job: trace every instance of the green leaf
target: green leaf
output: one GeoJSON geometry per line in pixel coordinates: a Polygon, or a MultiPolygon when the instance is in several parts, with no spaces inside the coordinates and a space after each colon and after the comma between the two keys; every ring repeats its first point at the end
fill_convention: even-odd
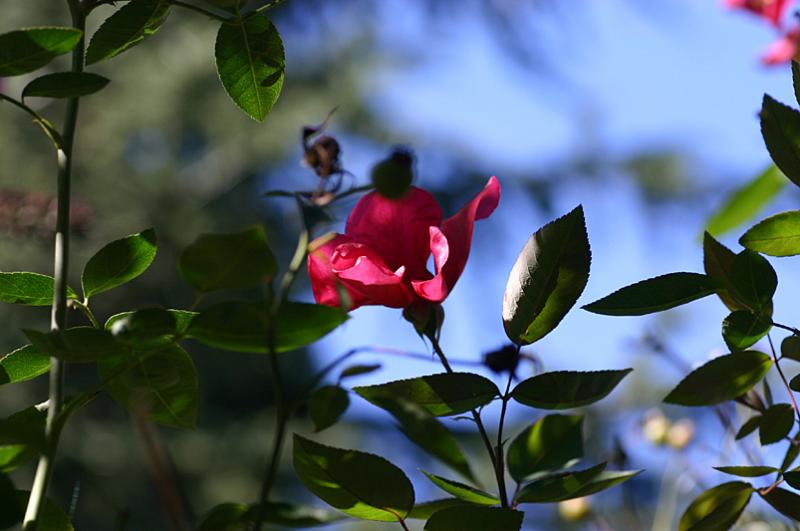
{"type": "Polygon", "coordinates": [[[775,488],[768,494],[761,494],[762,498],[777,511],[792,520],[800,522],[800,496],[793,492],[780,488],[775,488]]]}
{"type": "Polygon", "coordinates": [[[733,263],[736,257],[735,253],[719,242],[707,232],[704,234],[703,249],[703,257],[705,273],[710,277],[718,281],[725,288],[718,291],[717,294],[723,303],[732,311],[747,309],[747,306],[737,299],[731,278],[731,274],[733,263]]]}
{"type": "Polygon", "coordinates": [[[437,374],[396,381],[378,385],[357,387],[352,389],[370,402],[381,407],[381,403],[385,398],[406,400],[418,405],[431,414],[437,416],[447,416],[459,414],[487,404],[501,394],[493,382],[477,374],[455,372],[437,374]]]}
{"type": "Polygon", "coordinates": [[[796,361],[800,361],[800,337],[793,335],[785,337],[781,344],[781,353],[782,357],[796,361]]]}
{"type": "Polygon", "coordinates": [[[178,266],[179,272],[186,282],[199,292],[208,292],[225,289],[238,289],[254,287],[270,280],[277,272],[277,263],[267,243],[264,231],[261,226],[255,226],[240,232],[203,234],[184,250],[179,259],[178,266]]]}
{"type": "Polygon", "coordinates": [[[543,337],[555,328],[574,305],[588,282],[591,255],[582,206],[578,207],[569,213],[537,230],[526,243],[510,273],[503,299],[503,320],[507,336],[516,344],[530,344],[543,337]]]}
{"type": "Polygon", "coordinates": [[[793,376],[789,383],[789,386],[792,390],[796,392],[800,392],[800,374],[793,376]]]}
{"type": "Polygon", "coordinates": [[[773,161],[789,180],[800,186],[800,113],[765,94],[763,100],[760,116],[761,120],[761,131],[768,151],[773,161]]]}
{"type": "MultiPolygon", "coordinates": [[[[786,453],[782,462],[780,470],[784,471],[791,467],[794,462],[800,454],[800,447],[794,444],[790,444],[787,449],[786,453]]],[[[800,437],[800,432],[796,433],[794,438],[797,439],[800,437]]]]}
{"type": "Polygon", "coordinates": [[[98,364],[100,377],[111,395],[115,400],[134,413],[165,425],[181,428],[193,428],[196,421],[198,405],[198,384],[195,366],[188,354],[178,344],[169,344],[147,352],[133,352],[133,356],[117,356],[105,359],[98,364]]]}
{"type": "Polygon", "coordinates": [[[772,256],[782,257],[800,254],[800,211],[795,210],[780,213],[769,217],[759,222],[742,235],[739,241],[745,248],[772,256]]]}
{"type": "Polygon", "coordinates": [[[462,506],[443,509],[434,513],[426,523],[423,531],[489,531],[521,531],[524,513],[515,510],[499,508],[462,506]]]}
{"type": "Polygon", "coordinates": [[[583,444],[582,431],[583,417],[578,415],[568,416],[555,414],[542,417],[515,438],[508,448],[507,465],[511,476],[519,483],[525,480],[535,473],[548,470],[552,470],[566,467],[573,462],[583,457],[583,444]]]}
{"type": "MultiPolygon", "coordinates": [[[[8,303],[32,306],[51,306],[54,292],[54,281],[52,276],[29,272],[0,272],[0,301],[8,303]]],[[[67,287],[67,299],[74,299],[78,297],[71,288],[67,287]]]]}
{"type": "Polygon", "coordinates": [[[0,35],[0,77],[14,76],[24,74],[38,69],[46,65],[57,56],[69,52],[75,48],[83,36],[83,32],[75,28],[59,27],[36,27],[12,31],[0,35]]]}
{"type": "Polygon", "coordinates": [[[152,308],[143,310],[123,312],[110,316],[103,328],[110,331],[121,341],[125,343],[147,347],[173,342],[185,334],[193,318],[198,315],[198,312],[183,310],[152,308]]]}
{"type": "Polygon", "coordinates": [[[559,371],[543,373],[528,379],[517,385],[510,395],[517,401],[528,406],[543,409],[569,409],[592,404],[608,395],[632,369],[608,370],[583,372],[575,371],[559,371]]]}
{"type": "Polygon", "coordinates": [[[169,13],[169,2],[165,0],[132,0],[116,12],[103,23],[93,36],[87,50],[86,59],[87,65],[111,58],[137,45],[146,38],[154,34],[166,20],[169,13]]]}
{"type": "MultiPolygon", "coordinates": [[[[75,531],[68,515],[62,509],[49,499],[45,499],[41,507],[38,519],[37,531],[75,531]]],[[[16,490],[16,502],[20,508],[24,508],[27,504],[30,495],[30,491],[16,490]]]]}
{"type": "Polygon", "coordinates": [[[481,490],[459,482],[431,474],[421,469],[428,479],[438,487],[449,494],[471,503],[483,505],[496,505],[500,504],[500,500],[495,496],[481,490]]]}
{"type": "Polygon", "coordinates": [[[717,236],[730,231],[755,217],[783,188],[786,183],[785,177],[775,165],[770,165],[766,170],[744,185],[734,190],[726,199],[720,208],[716,210],[707,222],[706,231],[712,235],[717,236]]]}
{"type": "Polygon", "coordinates": [[[85,298],[104,292],[131,281],[146,271],[155,257],[157,251],[156,234],[153,229],[148,229],[139,233],[130,235],[112,242],[106,245],[90,258],[83,270],[82,283],[85,298]]]}
{"type": "Polygon", "coordinates": [[[713,359],[690,373],[674,388],[663,401],[667,403],[689,406],[704,406],[713,405],[734,399],[746,393],[764,377],[772,365],[772,361],[768,355],[755,351],[742,351],[713,359]]]}
{"type": "MultiPolygon", "coordinates": [[[[288,527],[292,529],[316,527],[342,520],[346,517],[337,511],[305,505],[275,502],[267,504],[263,512],[263,522],[288,527]]],[[[259,506],[239,503],[224,503],[214,507],[203,516],[197,531],[246,531],[250,529],[256,518],[259,506]]]]}
{"type": "Polygon", "coordinates": [[[550,503],[582,497],[610,488],[631,478],[642,471],[613,471],[605,472],[606,463],[602,463],[588,469],[575,471],[558,472],[541,477],[523,487],[515,498],[518,503],[550,503]]]}
{"type": "Polygon", "coordinates": [[[474,481],[474,476],[468,462],[455,437],[437,418],[433,416],[423,407],[411,401],[387,395],[374,399],[373,403],[393,415],[398,422],[400,431],[410,440],[424,450],[467,478],[474,481]]]}
{"type": "Polygon", "coordinates": [[[222,23],[218,33],[215,46],[215,56],[218,75],[226,91],[235,104],[254,120],[263,121],[279,96],[284,80],[285,58],[282,40],[275,26],[264,16],[253,16],[241,21],[233,21],[222,23]]]}
{"type": "Polygon", "coordinates": [[[433,500],[416,504],[414,508],[407,517],[407,519],[422,519],[427,520],[435,513],[447,508],[455,507],[459,508],[468,507],[482,507],[457,498],[447,498],[445,499],[433,500]]]}
{"type": "Polygon", "coordinates": [[[759,428],[762,419],[762,415],[755,415],[746,421],[741,427],[735,437],[737,441],[749,435],[759,428]]]}
{"type": "Polygon", "coordinates": [[[10,528],[16,524],[20,524],[24,518],[25,508],[25,504],[21,503],[17,500],[16,490],[13,483],[9,477],[4,474],[0,474],[0,529],[6,529],[10,528]]]}
{"type": "Polygon", "coordinates": [[[13,414],[6,418],[0,420],[0,445],[23,445],[35,450],[36,454],[45,451],[47,445],[45,435],[45,424],[46,412],[39,410],[33,406],[13,414]]]}
{"type": "Polygon", "coordinates": [[[8,383],[17,383],[30,380],[48,372],[50,365],[50,356],[45,352],[31,345],[26,345],[7,354],[0,359],[0,385],[8,383]]]}
{"type": "Polygon", "coordinates": [[[680,519],[678,531],[712,531],[716,530],[723,531],[731,528],[736,522],[750,500],[753,490],[751,485],[744,482],[735,481],[718,485],[705,491],[693,500],[680,519]]]}
{"type": "Polygon", "coordinates": [[[22,95],[23,99],[29,97],[68,98],[86,96],[100,91],[109,83],[109,79],[96,74],[85,72],[60,72],[45,75],[37,78],[28,83],[23,90],[22,95]]]}
{"type": "Polygon", "coordinates": [[[795,99],[800,103],[800,66],[796,61],[792,60],[791,63],[792,78],[794,91],[795,95],[795,99]]]}
{"type": "Polygon", "coordinates": [[[89,327],[76,327],[65,330],[45,333],[31,330],[22,330],[34,346],[41,351],[47,353],[51,356],[70,362],[82,363],[93,362],[113,357],[125,352],[125,347],[116,341],[110,332],[89,327]]]}
{"type": "Polygon", "coordinates": [[[295,434],[293,457],[294,468],[299,478],[308,489],[325,502],[348,515],[361,519],[394,522],[404,519],[414,506],[414,492],[412,484],[401,470],[383,458],[367,453],[324,446],[295,434]]]}
{"type": "MultiPolygon", "coordinates": [[[[206,308],[192,320],[187,331],[187,335],[207,345],[237,352],[267,353],[268,318],[266,309],[257,304],[242,302],[223,302],[206,308]]],[[[349,318],[347,313],[329,306],[304,303],[286,302],[281,305],[275,328],[275,352],[284,352],[302,348],[326,335],[349,318]]]]}
{"type": "Polygon", "coordinates": [[[794,469],[796,470],[788,471],[783,473],[783,477],[788,485],[795,489],[800,489],[800,470],[794,469]]]}
{"type": "Polygon", "coordinates": [[[593,313],[616,316],[635,316],[664,311],[696,300],[717,292],[722,288],[720,282],[706,275],[695,273],[680,272],[667,274],[639,282],[625,287],[582,308],[593,313]]]}
{"type": "Polygon", "coordinates": [[[340,381],[346,378],[368,374],[376,371],[382,368],[382,364],[358,364],[347,367],[341,371],[339,378],[340,381]]]}
{"type": "Polygon", "coordinates": [[[747,305],[753,312],[771,314],[772,298],[777,288],[778,280],[775,271],[766,259],[758,253],[745,249],[736,256],[732,264],[731,275],[731,282],[738,299],[747,305]]]}
{"type": "Polygon", "coordinates": [[[794,412],[792,406],[788,404],[775,404],[767,409],[762,415],[762,419],[759,425],[759,437],[762,445],[769,445],[783,440],[790,432],[794,424],[794,412]]]}
{"type": "Polygon", "coordinates": [[[726,474],[742,477],[759,477],[778,472],[778,469],[770,466],[720,466],[718,467],[713,467],[717,470],[726,474]]]}
{"type": "Polygon", "coordinates": [[[756,315],[747,310],[737,310],[728,315],[722,323],[722,335],[725,342],[732,351],[742,350],[751,347],[769,332],[771,328],[771,322],[756,315]]]}
{"type": "Polygon", "coordinates": [[[321,431],[335,424],[348,408],[350,403],[347,391],[341,387],[336,385],[329,385],[318,388],[312,395],[309,402],[309,414],[315,426],[315,432],[321,431]]]}

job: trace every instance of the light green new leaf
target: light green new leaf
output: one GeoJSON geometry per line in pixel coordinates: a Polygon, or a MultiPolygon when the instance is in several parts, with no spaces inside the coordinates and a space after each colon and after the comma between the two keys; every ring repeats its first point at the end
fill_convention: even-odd
{"type": "Polygon", "coordinates": [[[562,468],[583,457],[583,444],[582,429],[583,417],[578,415],[570,416],[554,414],[544,416],[527,428],[514,439],[508,448],[507,463],[510,474],[519,484],[535,473],[562,468]]]}
{"type": "Polygon", "coordinates": [[[664,311],[696,300],[717,292],[722,288],[719,281],[703,274],[683,272],[677,272],[663,275],[649,279],[624,287],[609,295],[582,307],[587,311],[599,314],[617,316],[635,316],[664,311]]]}
{"type": "Polygon", "coordinates": [[[632,369],[621,370],[581,371],[558,371],[543,373],[523,381],[515,387],[511,394],[512,398],[518,402],[531,407],[554,410],[581,407],[596,402],[609,394],[632,369]]]}
{"type": "Polygon", "coordinates": [[[82,278],[82,284],[85,299],[131,281],[146,271],[154,259],[157,251],[156,232],[152,229],[148,229],[139,233],[130,235],[107,244],[89,259],[83,271],[82,278]]]}
{"type": "Polygon", "coordinates": [[[496,505],[500,504],[500,500],[495,496],[481,490],[465,484],[426,472],[425,470],[421,470],[429,480],[442,490],[458,498],[471,503],[483,505],[496,505]]]}
{"type": "Polygon", "coordinates": [[[275,26],[264,16],[253,16],[240,21],[234,20],[222,24],[218,33],[215,46],[215,55],[218,75],[226,91],[236,105],[254,120],[263,121],[279,96],[284,80],[285,58],[282,40],[275,26]]]}
{"type": "Polygon", "coordinates": [[[780,213],[764,219],[749,229],[739,240],[740,244],[748,249],[772,256],[791,256],[800,254],[800,211],[796,210],[780,213]]]}
{"type": "Polygon", "coordinates": [[[98,365],[100,377],[113,398],[133,413],[165,425],[181,428],[193,428],[196,422],[198,403],[198,382],[195,366],[188,354],[178,344],[170,344],[145,352],[134,352],[128,356],[117,356],[102,360],[98,365]]]}
{"type": "Polygon", "coordinates": [[[517,344],[530,344],[543,337],[555,328],[573,306],[588,282],[591,255],[582,206],[578,206],[573,211],[537,230],[526,243],[510,273],[503,299],[503,322],[508,337],[517,344]]]}
{"type": "Polygon", "coordinates": [[[681,517],[678,529],[680,531],[703,531],[718,530],[722,531],[730,529],[736,522],[748,504],[754,489],[749,483],[735,481],[718,485],[705,491],[692,502],[681,517]]]}
{"type": "Polygon", "coordinates": [[[357,387],[352,389],[367,400],[382,408],[381,403],[384,398],[406,400],[418,405],[431,414],[437,416],[447,416],[459,414],[487,404],[500,395],[498,388],[493,382],[477,374],[456,372],[437,374],[396,381],[377,385],[357,387]]]}
{"type": "Polygon", "coordinates": [[[800,112],[779,102],[765,94],[763,100],[760,116],[761,122],[761,130],[768,152],[776,165],[790,181],[800,186],[800,112]]]}
{"type": "Polygon", "coordinates": [[[57,56],[72,51],[79,42],[83,36],[83,32],[75,28],[59,27],[33,27],[0,34],[0,77],[14,76],[24,74],[38,69],[46,65],[57,56]]]}
{"type": "Polygon", "coordinates": [[[183,251],[179,259],[178,268],[179,272],[186,282],[199,292],[208,292],[225,289],[238,289],[258,286],[272,278],[278,269],[274,255],[268,245],[262,226],[255,226],[237,233],[215,233],[202,235],[183,251]]]}
{"type": "Polygon", "coordinates": [[[49,372],[50,362],[50,357],[48,353],[39,349],[32,345],[26,345],[7,354],[0,359],[0,384],[24,382],[49,372]]]}
{"type": "Polygon", "coordinates": [[[746,393],[764,377],[772,365],[772,359],[765,354],[755,351],[744,351],[715,358],[690,373],[674,388],[664,400],[668,403],[689,406],[704,406],[713,405],[734,399],[746,393]]]}
{"type": "Polygon", "coordinates": [[[749,182],[733,191],[726,199],[720,208],[713,213],[706,226],[706,231],[717,237],[739,226],[755,217],[783,188],[787,182],[785,177],[775,165],[770,165],[767,169],[749,182]]]}
{"type": "Polygon", "coordinates": [[[405,519],[414,506],[414,492],[412,484],[401,470],[383,458],[372,454],[322,445],[294,434],[293,464],[298,477],[305,486],[318,497],[333,507],[353,517],[369,520],[395,522],[405,519]]]}
{"type": "MultiPolygon", "coordinates": [[[[54,280],[52,276],[29,272],[0,272],[0,301],[8,303],[32,306],[48,306],[52,305],[54,289],[54,280]]],[[[78,298],[76,294],[68,285],[66,290],[68,299],[78,298]]]]}
{"type": "Polygon", "coordinates": [[[85,72],[60,72],[45,75],[37,78],[28,83],[23,90],[22,95],[23,99],[29,97],[68,98],[86,96],[100,91],[109,83],[109,79],[96,74],[85,72]]]}
{"type": "Polygon", "coordinates": [[[137,45],[146,38],[154,34],[166,20],[169,13],[170,3],[166,0],[132,0],[123,6],[103,23],[92,37],[87,50],[86,59],[87,65],[111,58],[137,45]]]}
{"type": "Polygon", "coordinates": [[[423,531],[520,531],[524,516],[523,512],[509,509],[471,506],[457,506],[443,509],[434,513],[426,523],[423,531]]]}

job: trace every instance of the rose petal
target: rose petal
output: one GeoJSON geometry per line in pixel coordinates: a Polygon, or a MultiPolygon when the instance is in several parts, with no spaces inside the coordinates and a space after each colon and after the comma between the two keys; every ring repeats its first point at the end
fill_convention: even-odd
{"type": "Polygon", "coordinates": [[[309,251],[307,263],[308,271],[311,283],[312,292],[317,303],[337,307],[342,306],[339,290],[344,288],[351,299],[350,310],[364,303],[361,294],[350,288],[338,279],[332,267],[331,259],[339,245],[350,242],[350,238],[341,234],[328,234],[316,239],[309,245],[309,251]]]}
{"type": "Polygon", "coordinates": [[[430,254],[429,239],[429,226],[441,226],[442,218],[441,209],[432,195],[428,192],[412,186],[404,197],[397,199],[388,199],[375,192],[365,195],[356,205],[348,218],[346,226],[346,234],[354,241],[366,244],[374,250],[392,271],[404,265],[409,278],[425,278],[430,276],[426,269],[427,260],[430,254]]]}
{"type": "Polygon", "coordinates": [[[800,27],[791,30],[778,40],[772,43],[763,54],[761,58],[762,63],[766,65],[776,65],[786,63],[795,58],[798,54],[798,42],[800,39],[800,27]]]}
{"type": "Polygon", "coordinates": [[[452,290],[463,271],[470,251],[474,222],[489,216],[498,205],[500,197],[500,185],[496,178],[492,176],[483,190],[456,214],[442,224],[442,237],[430,230],[429,244],[433,253],[437,268],[437,274],[431,280],[412,282],[412,287],[419,296],[433,302],[441,302],[452,290]],[[444,251],[442,241],[446,244],[446,252],[444,251]]]}
{"type": "Polygon", "coordinates": [[[747,10],[765,19],[777,27],[779,27],[786,11],[790,4],[790,0],[725,0],[724,3],[727,7],[747,10]]]}
{"type": "MultiPolygon", "coordinates": [[[[348,289],[358,293],[359,306],[364,305],[378,305],[396,308],[402,308],[409,305],[414,299],[413,294],[403,281],[404,268],[400,267],[395,273],[390,270],[374,256],[363,255],[357,258],[353,266],[341,271],[335,270],[337,276],[348,289]]],[[[337,264],[335,256],[332,263],[337,264]]]]}

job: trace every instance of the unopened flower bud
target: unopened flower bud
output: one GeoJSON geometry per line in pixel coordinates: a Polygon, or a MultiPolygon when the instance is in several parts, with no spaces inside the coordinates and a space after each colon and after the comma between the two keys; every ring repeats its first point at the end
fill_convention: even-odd
{"type": "Polygon", "coordinates": [[[371,171],[371,180],[377,191],[383,196],[394,199],[402,197],[407,191],[412,182],[413,176],[413,155],[411,151],[405,148],[396,148],[389,157],[381,161],[374,166],[371,171]]]}
{"type": "Polygon", "coordinates": [[[591,510],[591,505],[587,497],[582,497],[563,501],[558,503],[558,511],[561,518],[568,522],[575,522],[579,521],[588,515],[591,510]]]}
{"type": "Polygon", "coordinates": [[[694,424],[689,418],[683,418],[673,423],[668,430],[666,438],[667,444],[671,447],[677,450],[682,450],[692,441],[695,430],[694,424]]]}
{"type": "Polygon", "coordinates": [[[642,431],[644,438],[653,443],[653,444],[662,445],[666,443],[668,432],[670,428],[670,422],[659,409],[651,409],[646,413],[645,418],[642,424],[642,431]]]}

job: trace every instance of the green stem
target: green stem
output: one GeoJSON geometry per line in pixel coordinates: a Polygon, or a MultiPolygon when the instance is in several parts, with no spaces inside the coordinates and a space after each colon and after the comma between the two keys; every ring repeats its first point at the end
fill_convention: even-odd
{"type": "Polygon", "coordinates": [[[217,14],[195,5],[179,0],[169,0],[170,4],[205,15],[213,19],[218,20],[222,22],[226,22],[230,20],[230,19],[217,14]]]}
{"type": "Polygon", "coordinates": [[[100,329],[101,327],[95,316],[88,305],[86,301],[82,302],[76,299],[71,299],[70,304],[81,311],[84,315],[90,322],[94,328],[100,329]]]}
{"type": "MultiPolygon", "coordinates": [[[[505,468],[503,447],[504,443],[503,438],[503,432],[508,403],[510,399],[510,393],[514,372],[510,370],[507,383],[503,396],[498,428],[496,451],[496,456],[497,460],[496,469],[500,471],[498,477],[498,485],[500,493],[501,503],[504,508],[508,508],[508,500],[505,482],[505,468]]],[[[518,357],[521,346],[517,344],[517,355],[518,357]]]]}
{"type": "Polygon", "coordinates": [[[772,321],[772,326],[791,332],[792,334],[796,336],[800,336],[800,331],[796,328],[772,321]]]}
{"type": "MultiPolygon", "coordinates": [[[[477,410],[472,409],[471,413],[479,432],[480,436],[489,455],[495,474],[501,498],[502,506],[508,508],[508,503],[505,485],[504,470],[498,467],[499,462],[491,443],[484,425],[477,410]]],[[[447,359],[434,333],[425,336],[430,340],[434,350],[448,374],[454,372],[447,359]]]]}
{"type": "MultiPolygon", "coordinates": [[[[72,161],[72,152],[79,108],[79,97],[68,99],[63,132],[63,149],[58,149],[57,160],[58,169],[57,182],[57,214],[54,253],[54,291],[51,315],[51,330],[58,331],[66,328],[67,288],[69,245],[69,216],[72,161]]],[[[56,455],[60,431],[55,424],[63,403],[64,363],[54,356],[51,360],[48,410],[45,430],[46,444],[45,452],[40,456],[23,522],[23,531],[34,531],[37,527],[41,507],[46,497],[56,455]]],[[[68,0],[73,27],[83,32],[85,28],[85,21],[79,0],[68,0]]],[[[84,39],[82,38],[72,53],[72,72],[82,72],[84,63],[84,39]]]]}

